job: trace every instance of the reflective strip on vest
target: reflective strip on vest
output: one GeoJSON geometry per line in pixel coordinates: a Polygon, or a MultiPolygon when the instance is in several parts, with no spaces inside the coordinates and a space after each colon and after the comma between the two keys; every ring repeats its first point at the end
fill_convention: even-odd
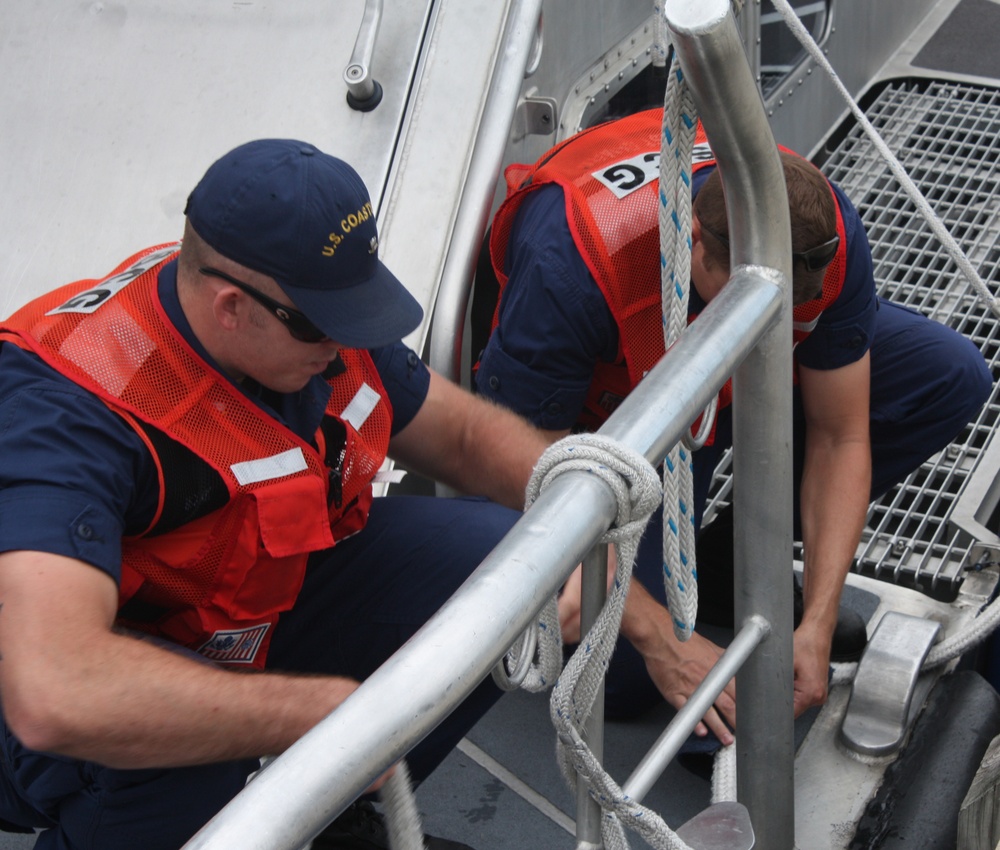
{"type": "Polygon", "coordinates": [[[793,329],[807,334],[812,332],[818,324],[820,318],[819,314],[810,321],[804,322],[793,322],[793,329]]]}
{"type": "Polygon", "coordinates": [[[363,383],[341,414],[341,418],[352,426],[359,431],[377,405],[380,399],[380,394],[366,383],[363,383]]]}
{"type": "Polygon", "coordinates": [[[306,470],[308,465],[301,449],[297,447],[269,457],[232,464],[230,468],[239,484],[243,486],[275,479],[306,470]]]}

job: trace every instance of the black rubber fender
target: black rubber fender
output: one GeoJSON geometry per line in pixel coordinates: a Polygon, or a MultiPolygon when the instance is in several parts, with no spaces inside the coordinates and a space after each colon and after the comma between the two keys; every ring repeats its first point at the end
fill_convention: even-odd
{"type": "Polygon", "coordinates": [[[899,758],[887,769],[881,786],[859,821],[849,850],[956,850],[959,810],[989,745],[1000,732],[1000,694],[975,671],[959,671],[943,677],[933,689],[899,758]]]}

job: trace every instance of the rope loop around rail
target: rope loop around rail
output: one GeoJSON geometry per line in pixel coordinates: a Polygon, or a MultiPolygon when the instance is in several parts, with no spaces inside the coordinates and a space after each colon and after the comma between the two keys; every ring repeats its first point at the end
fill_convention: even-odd
{"type": "MultiPolygon", "coordinates": [[[[650,515],[660,503],[661,495],[656,474],[644,457],[609,439],[596,434],[570,435],[551,445],[538,461],[526,489],[526,509],[531,506],[542,492],[562,473],[581,471],[598,476],[612,489],[618,509],[611,527],[601,539],[602,543],[615,544],[620,564],[628,562],[629,575],[641,535],[650,515]]],[[[511,690],[520,687],[531,692],[545,691],[555,684],[562,669],[562,642],[556,598],[551,598],[518,646],[512,647],[492,672],[494,680],[502,689],[511,690]]],[[[622,607],[628,582],[623,583],[618,573],[614,586],[620,589],[622,607]]],[[[617,638],[617,624],[622,616],[619,610],[611,647],[617,638]]]]}
{"type": "MultiPolygon", "coordinates": [[[[650,846],[664,850],[687,850],[687,846],[656,813],[627,797],[602,766],[583,738],[583,728],[598,695],[609,661],[616,644],[635,557],[649,517],[661,501],[659,477],[644,457],[598,434],[569,436],[550,447],[539,461],[527,489],[526,502],[529,507],[560,474],[581,471],[598,476],[609,485],[618,503],[615,520],[601,541],[615,545],[619,562],[606,604],[557,679],[550,701],[550,715],[557,734],[557,753],[562,773],[572,789],[582,780],[603,810],[602,837],[607,850],[627,850],[626,829],[639,833],[650,846]]],[[[555,638],[561,644],[557,628],[539,628],[539,656],[543,655],[542,646],[555,638]]]]}

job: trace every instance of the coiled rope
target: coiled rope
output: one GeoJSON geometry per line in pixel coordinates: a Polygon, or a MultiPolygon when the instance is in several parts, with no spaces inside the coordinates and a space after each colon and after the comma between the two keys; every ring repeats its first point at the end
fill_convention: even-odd
{"type": "MultiPolygon", "coordinates": [[[[616,643],[635,557],[648,519],[661,500],[659,481],[654,470],[642,456],[598,434],[584,434],[565,438],[549,447],[538,463],[527,488],[526,503],[528,508],[560,474],[583,471],[600,477],[613,490],[618,510],[611,528],[600,540],[615,545],[618,564],[607,602],[553,687],[549,713],[557,733],[557,757],[567,783],[575,790],[582,780],[604,813],[601,823],[603,841],[607,850],[627,850],[626,828],[639,833],[652,847],[664,850],[685,850],[687,846],[656,813],[629,798],[606,772],[583,739],[583,727],[592,709],[616,643]]],[[[561,641],[557,627],[539,631],[539,648],[551,640],[561,641]]]]}

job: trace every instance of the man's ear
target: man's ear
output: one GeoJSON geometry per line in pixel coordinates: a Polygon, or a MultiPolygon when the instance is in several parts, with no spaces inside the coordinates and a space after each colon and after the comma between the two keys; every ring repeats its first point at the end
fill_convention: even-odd
{"type": "Polygon", "coordinates": [[[696,214],[692,211],[691,234],[692,247],[700,241],[701,237],[701,226],[700,221],[696,214]]]}
{"type": "Polygon", "coordinates": [[[212,302],[213,314],[218,324],[223,328],[230,331],[238,329],[240,320],[239,306],[241,302],[240,293],[234,286],[224,286],[216,292],[212,302]]]}

